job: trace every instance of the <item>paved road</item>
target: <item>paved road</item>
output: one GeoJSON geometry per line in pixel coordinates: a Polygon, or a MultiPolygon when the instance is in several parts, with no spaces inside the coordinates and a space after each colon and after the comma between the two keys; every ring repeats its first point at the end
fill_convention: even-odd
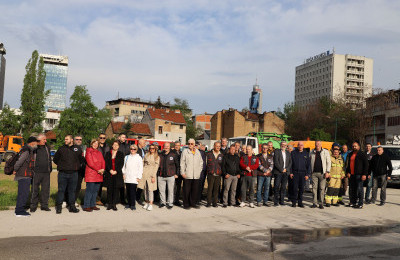
{"type": "Polygon", "coordinates": [[[400,223],[400,189],[388,189],[388,200],[386,206],[368,205],[361,210],[344,207],[320,209],[283,207],[239,208],[208,208],[194,209],[187,211],[180,208],[175,208],[171,210],[155,208],[151,213],[140,208],[135,212],[120,208],[117,212],[102,210],[90,213],[84,212],[73,214],[65,211],[60,215],[56,215],[54,210],[50,213],[38,211],[29,218],[15,218],[12,211],[0,211],[0,259],[54,259],[55,255],[58,259],[72,258],[81,259],[85,258],[108,259],[112,257],[125,258],[197,259],[205,257],[219,259],[267,259],[272,257],[276,259],[323,259],[342,259],[346,257],[352,259],[359,255],[365,258],[369,256],[378,257],[383,254],[386,258],[399,253],[400,236],[397,228],[388,229],[400,223]]]}

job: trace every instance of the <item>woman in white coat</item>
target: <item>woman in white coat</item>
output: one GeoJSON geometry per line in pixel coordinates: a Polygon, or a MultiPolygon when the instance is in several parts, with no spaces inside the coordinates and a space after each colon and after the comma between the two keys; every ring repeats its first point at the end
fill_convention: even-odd
{"type": "Polygon", "coordinates": [[[127,191],[128,205],[125,206],[125,210],[126,209],[136,210],[136,190],[138,183],[142,177],[143,171],[143,161],[141,156],[137,154],[137,145],[130,145],[130,155],[125,156],[124,165],[122,169],[123,176],[127,191]]]}
{"type": "Polygon", "coordinates": [[[138,188],[143,190],[145,194],[145,205],[142,207],[150,212],[153,208],[153,203],[154,197],[153,193],[157,188],[157,172],[159,168],[160,158],[157,151],[156,146],[152,144],[149,147],[149,152],[145,155],[144,160],[144,164],[143,175],[138,185],[138,188]]]}

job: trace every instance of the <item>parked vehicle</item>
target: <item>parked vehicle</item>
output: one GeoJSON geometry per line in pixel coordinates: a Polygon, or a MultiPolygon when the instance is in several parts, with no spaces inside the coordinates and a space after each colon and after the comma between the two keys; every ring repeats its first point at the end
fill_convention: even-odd
{"type": "Polygon", "coordinates": [[[3,136],[1,132],[0,134],[0,161],[4,160],[5,161],[6,161],[13,156],[12,155],[19,152],[24,145],[24,141],[22,137],[20,136],[7,135],[3,136]]]}
{"type": "MultiPolygon", "coordinates": [[[[315,141],[305,140],[307,141],[303,141],[304,145],[304,149],[309,152],[314,149],[315,149],[315,141]]],[[[334,142],[330,142],[322,141],[322,148],[324,148],[328,150],[331,150],[332,146],[334,142]]],[[[293,141],[289,142],[289,144],[296,148],[298,144],[299,141],[293,141]]]]}
{"type": "Polygon", "coordinates": [[[275,149],[280,148],[280,144],[283,140],[284,141],[288,142],[290,138],[291,137],[285,134],[281,134],[264,132],[252,132],[247,135],[248,136],[243,136],[233,137],[228,139],[228,143],[229,147],[232,143],[238,142],[242,145],[250,145],[254,148],[254,153],[257,154],[261,152],[261,145],[270,141],[272,142],[275,149]]]}

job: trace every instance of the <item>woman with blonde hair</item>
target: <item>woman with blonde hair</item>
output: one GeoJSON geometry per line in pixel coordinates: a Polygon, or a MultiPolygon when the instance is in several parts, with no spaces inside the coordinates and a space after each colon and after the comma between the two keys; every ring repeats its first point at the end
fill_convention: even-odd
{"type": "Polygon", "coordinates": [[[130,146],[130,154],[125,156],[124,163],[122,170],[124,180],[126,187],[127,193],[128,203],[124,208],[127,209],[136,210],[136,191],[138,183],[142,178],[143,172],[143,161],[141,156],[137,152],[138,147],[135,144],[130,146]]]}
{"type": "Polygon", "coordinates": [[[159,167],[160,159],[157,151],[157,147],[153,144],[149,146],[149,152],[145,154],[144,161],[143,175],[137,187],[144,191],[145,195],[145,203],[143,208],[149,211],[153,210],[154,192],[157,188],[157,183],[156,178],[159,167]]]}

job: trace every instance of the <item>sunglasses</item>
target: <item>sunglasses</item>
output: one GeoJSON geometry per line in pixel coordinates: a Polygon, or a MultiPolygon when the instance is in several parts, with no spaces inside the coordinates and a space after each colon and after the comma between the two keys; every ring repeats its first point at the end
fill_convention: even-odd
{"type": "Polygon", "coordinates": [[[150,148],[150,150],[155,150],[155,148],[150,148]]]}
{"type": "Polygon", "coordinates": [[[82,139],[75,139],[75,141],[82,141],[82,139]]]}
{"type": "Polygon", "coordinates": [[[99,137],[99,139],[107,139],[104,137],[99,137]]]}
{"type": "Polygon", "coordinates": [[[133,149],[129,149],[132,150],[138,150],[135,148],[131,148],[133,149]]]}
{"type": "Polygon", "coordinates": [[[195,145],[195,143],[189,143],[189,145],[195,145]]]}

